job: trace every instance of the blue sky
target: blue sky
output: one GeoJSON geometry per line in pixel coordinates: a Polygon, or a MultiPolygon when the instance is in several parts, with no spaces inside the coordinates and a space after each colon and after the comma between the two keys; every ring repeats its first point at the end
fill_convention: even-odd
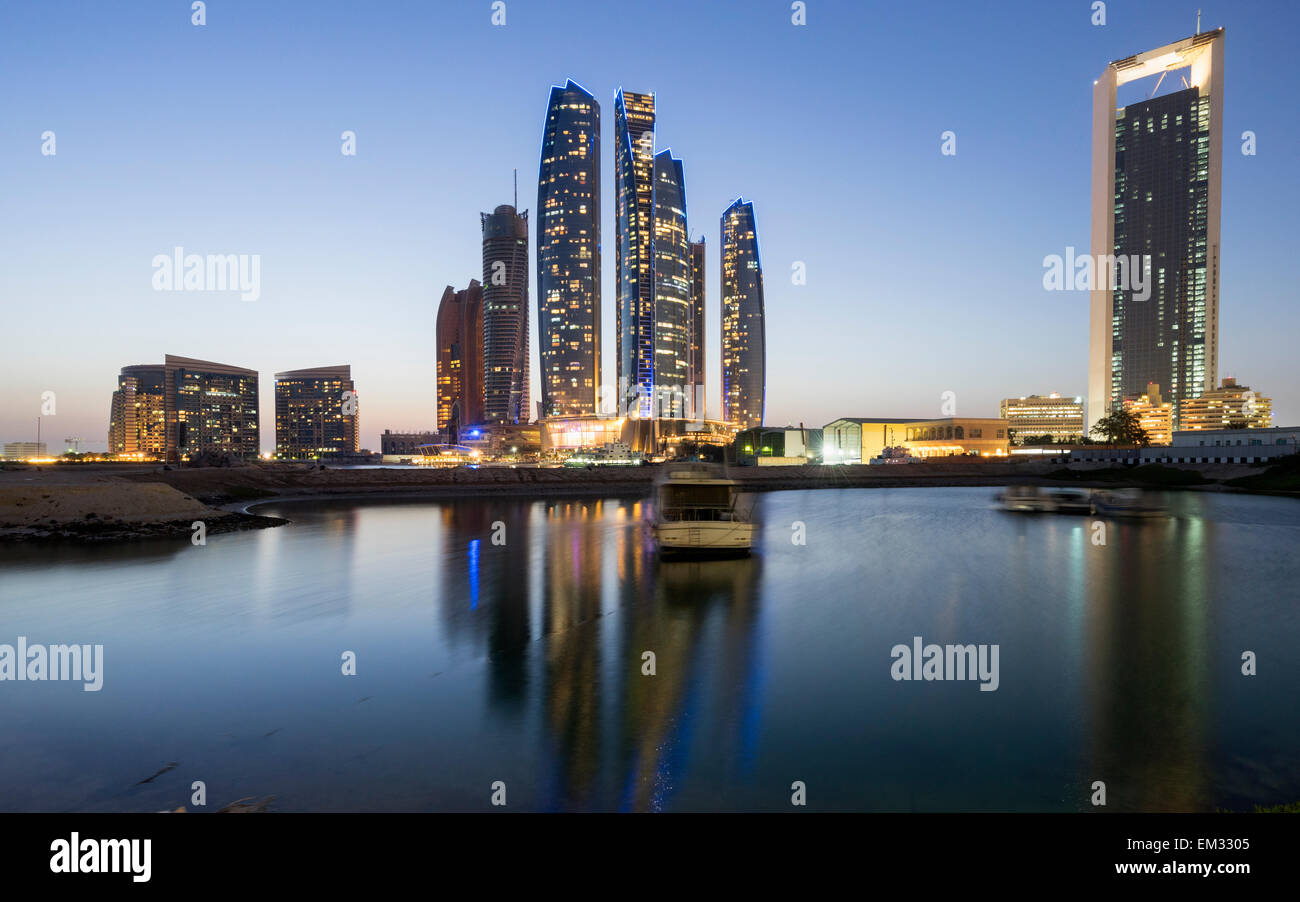
{"type": "MultiPolygon", "coordinates": [[[[443,287],[481,276],[479,213],[511,200],[513,169],[518,168],[520,207],[535,207],[539,143],[549,87],[571,77],[592,91],[602,105],[604,373],[614,381],[613,95],[619,86],[658,94],[658,144],[684,160],[690,232],[709,241],[708,404],[718,412],[718,216],[738,194],[754,202],[765,273],[768,326],[768,422],[820,425],[838,416],[938,416],[942,392],[956,391],[959,415],[993,416],[1003,396],[1086,390],[1088,295],[1042,289],[1043,256],[1088,248],[1091,84],[1107,62],[1187,36],[1195,30],[1195,2],[1108,2],[1106,26],[1091,26],[1089,1],[884,3],[807,0],[807,26],[794,27],[785,1],[508,0],[506,26],[492,26],[489,0],[436,3],[270,3],[212,0],[204,27],[191,26],[189,2],[73,3],[7,2],[0,10],[0,197],[0,292],[5,314],[0,440],[32,439],[42,391],[56,391],[57,414],[42,425],[45,439],[79,436],[101,449],[118,368],[173,353],[252,367],[262,372],[263,448],[273,446],[272,375],[279,370],[350,362],[360,393],[364,445],[377,448],[379,431],[434,426],[433,315],[443,287]],[[153,292],[151,259],[179,245],[194,254],[260,254],[262,296],[153,292]],[[342,131],[357,133],[357,156],[340,154],[342,131]],[[943,131],[957,133],[957,155],[940,155],[943,131]],[[56,132],[57,155],[41,155],[43,131],[56,132]],[[794,261],[806,264],[807,285],[790,284],[794,261]]],[[[1295,3],[1200,1],[1203,29],[1227,28],[1220,375],[1233,375],[1275,399],[1275,423],[1299,423],[1294,260],[1300,198],[1297,67],[1286,63],[1300,20],[1295,3]],[[1257,132],[1258,155],[1241,155],[1239,134],[1257,132]]]]}

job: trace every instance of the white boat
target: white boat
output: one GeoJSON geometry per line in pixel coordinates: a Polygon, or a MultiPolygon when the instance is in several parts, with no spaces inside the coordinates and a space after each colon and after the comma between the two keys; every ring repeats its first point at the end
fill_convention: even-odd
{"type": "Polygon", "coordinates": [[[705,468],[673,467],[657,488],[654,520],[652,529],[660,554],[666,556],[721,557],[750,554],[753,542],[754,526],[747,513],[737,506],[738,483],[717,472],[705,468]]]}

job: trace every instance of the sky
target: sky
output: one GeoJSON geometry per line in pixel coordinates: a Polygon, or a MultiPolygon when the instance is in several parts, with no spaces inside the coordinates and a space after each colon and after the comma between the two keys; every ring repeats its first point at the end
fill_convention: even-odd
{"type": "MultiPolygon", "coordinates": [[[[720,412],[718,217],[738,195],[754,203],[766,284],[768,423],[819,426],[841,416],[938,417],[947,391],[961,416],[996,416],[1002,397],[1087,391],[1088,293],[1043,289],[1044,256],[1089,249],[1091,85],[1108,62],[1192,35],[1199,3],[1203,30],[1226,28],[1220,371],[1273,398],[1275,425],[1300,424],[1294,247],[1300,213],[1300,76],[1289,51],[1300,28],[1300,4],[1251,0],[1109,1],[1104,25],[1093,25],[1091,0],[895,3],[806,0],[806,25],[794,25],[787,0],[506,0],[504,25],[492,25],[492,2],[207,2],[205,26],[192,25],[190,2],[13,2],[0,5],[0,376],[0,441],[33,440],[44,392],[55,392],[55,415],[42,418],[42,437],[58,452],[66,436],[102,451],[118,369],[175,354],[254,368],[261,373],[262,448],[274,448],[273,373],[312,366],[351,364],[360,402],[363,447],[379,449],[379,433],[435,427],[434,318],[443,288],[482,278],[479,213],[511,201],[517,168],[520,208],[534,209],[541,134],[549,88],[571,77],[596,95],[602,110],[603,372],[614,383],[614,96],[619,87],[657,94],[657,144],[684,160],[689,232],[708,241],[708,414],[720,412]],[[185,253],[260,255],[261,295],[154,291],[154,256],[185,253]],[[1243,131],[1256,132],[1256,155],[1240,153],[1243,131]],[[343,131],[356,134],[356,155],[341,153],[343,131]],[[956,155],[941,154],[945,131],[955,133],[956,155]]],[[[530,296],[532,398],[538,395],[535,296],[530,296]]]]}

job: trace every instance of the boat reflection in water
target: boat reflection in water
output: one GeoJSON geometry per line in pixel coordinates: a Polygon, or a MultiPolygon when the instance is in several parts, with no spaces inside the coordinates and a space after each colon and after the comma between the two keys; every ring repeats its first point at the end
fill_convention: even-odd
{"type": "Polygon", "coordinates": [[[1162,501],[1138,488],[1125,488],[1110,490],[1096,490],[1072,487],[1048,487],[1033,485],[1013,485],[1005,488],[995,499],[1005,511],[1021,513],[1091,514],[1110,517],[1161,517],[1167,515],[1167,509],[1162,501]]]}

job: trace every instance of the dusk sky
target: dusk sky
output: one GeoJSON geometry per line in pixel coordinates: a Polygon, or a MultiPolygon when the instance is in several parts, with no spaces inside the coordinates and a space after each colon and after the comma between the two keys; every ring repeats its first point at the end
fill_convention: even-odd
{"type": "MultiPolygon", "coordinates": [[[[1105,26],[1090,25],[1090,0],[913,3],[807,0],[807,26],[792,26],[789,0],[646,2],[642,0],[508,0],[506,26],[491,25],[491,2],[270,3],[210,0],[205,27],[192,26],[189,1],[125,3],[7,2],[0,10],[0,198],[0,294],[4,309],[2,441],[33,440],[43,391],[55,391],[58,411],[41,426],[53,452],[68,435],[105,450],[111,393],[122,365],[161,362],[167,353],[256,368],[261,374],[262,449],[274,448],[273,373],[348,362],[359,390],[363,447],[378,449],[380,431],[434,428],[434,313],[444,287],[482,278],[479,213],[512,201],[512,171],[518,169],[520,207],[529,210],[533,259],[539,145],[549,87],[571,78],[595,94],[602,108],[603,367],[606,381],[615,381],[614,94],[619,87],[657,94],[657,145],[683,159],[690,233],[708,240],[708,412],[719,415],[719,215],[737,195],[754,202],[767,293],[767,423],[821,425],[839,416],[939,417],[942,392],[956,391],[959,416],[997,416],[1000,398],[1035,393],[1084,394],[1087,380],[1088,293],[1044,290],[1044,256],[1089,251],[1091,86],[1108,62],[1192,35],[1200,3],[1203,29],[1226,28],[1220,371],[1275,399],[1274,425],[1300,424],[1294,260],[1300,198],[1300,75],[1290,61],[1300,10],[1294,2],[1107,2],[1105,26]],[[261,255],[261,297],[152,290],[153,258],[180,245],[187,253],[261,255]],[[1240,153],[1244,130],[1257,133],[1257,156],[1240,153]],[[340,153],[343,131],[356,132],[357,156],[340,153]],[[956,132],[957,155],[940,154],[944,131],[956,132]],[[56,133],[56,155],[41,154],[44,131],[56,133]],[[807,285],[791,284],[794,262],[806,264],[807,285]]],[[[533,399],[537,394],[535,262],[529,272],[533,399]]]]}

